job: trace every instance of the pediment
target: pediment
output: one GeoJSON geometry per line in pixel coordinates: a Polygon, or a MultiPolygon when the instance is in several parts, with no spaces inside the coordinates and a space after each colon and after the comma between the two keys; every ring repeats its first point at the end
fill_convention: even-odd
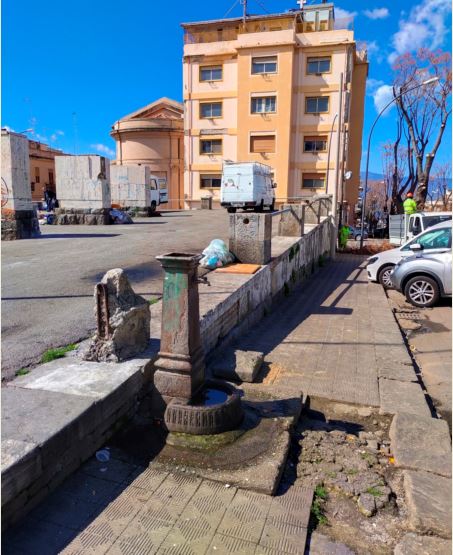
{"type": "Polygon", "coordinates": [[[183,108],[183,104],[173,100],[165,98],[162,98],[124,117],[119,121],[123,121],[135,119],[171,119],[182,120],[184,110],[183,108]]]}

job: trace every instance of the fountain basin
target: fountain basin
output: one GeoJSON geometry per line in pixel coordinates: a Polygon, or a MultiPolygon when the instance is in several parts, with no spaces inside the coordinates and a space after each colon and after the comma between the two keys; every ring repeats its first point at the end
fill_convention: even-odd
{"type": "Polygon", "coordinates": [[[167,429],[171,432],[179,432],[196,435],[204,435],[217,434],[233,430],[239,426],[242,421],[244,415],[239,394],[235,388],[226,383],[215,380],[207,380],[199,392],[192,400],[187,402],[175,399],[168,404],[165,412],[164,419],[167,429]]]}

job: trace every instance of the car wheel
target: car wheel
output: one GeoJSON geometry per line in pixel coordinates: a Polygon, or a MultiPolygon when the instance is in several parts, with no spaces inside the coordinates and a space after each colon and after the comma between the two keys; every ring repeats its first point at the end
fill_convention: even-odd
{"type": "Polygon", "coordinates": [[[232,207],[228,207],[227,210],[227,212],[232,214],[236,213],[236,208],[232,207]]]}
{"type": "Polygon", "coordinates": [[[393,288],[392,283],[390,279],[390,275],[394,267],[393,265],[386,265],[379,270],[377,278],[379,283],[385,288],[393,288]]]}
{"type": "Polygon", "coordinates": [[[355,236],[355,240],[358,241],[362,240],[361,239],[361,235],[359,234],[355,236]]]}
{"type": "Polygon", "coordinates": [[[156,211],[157,205],[155,201],[152,201],[150,209],[150,212],[153,213],[156,211]]]}
{"type": "Polygon", "coordinates": [[[424,308],[433,306],[438,300],[440,295],[439,291],[439,287],[437,283],[433,278],[425,276],[417,276],[410,279],[406,284],[404,289],[404,293],[408,301],[415,306],[424,308]]]}
{"type": "Polygon", "coordinates": [[[269,208],[270,212],[274,212],[275,210],[275,200],[273,200],[269,208]]]}

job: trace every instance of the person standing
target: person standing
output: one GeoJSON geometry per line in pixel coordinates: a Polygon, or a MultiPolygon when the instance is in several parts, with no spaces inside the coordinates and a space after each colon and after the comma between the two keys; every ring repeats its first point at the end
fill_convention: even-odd
{"type": "Polygon", "coordinates": [[[404,214],[408,215],[415,214],[417,211],[417,205],[414,199],[413,198],[413,193],[409,192],[406,194],[406,198],[403,204],[404,212],[404,214]]]}
{"type": "Polygon", "coordinates": [[[349,228],[347,225],[343,224],[340,228],[339,233],[339,245],[342,250],[346,248],[349,235],[349,228]]]}

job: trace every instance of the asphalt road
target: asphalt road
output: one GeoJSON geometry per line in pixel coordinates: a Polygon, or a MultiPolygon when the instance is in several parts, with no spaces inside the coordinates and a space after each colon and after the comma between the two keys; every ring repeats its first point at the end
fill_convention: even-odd
{"type": "Polygon", "coordinates": [[[42,238],[2,243],[2,379],[11,379],[20,368],[36,363],[47,349],[68,344],[88,337],[95,327],[93,291],[95,283],[99,281],[107,270],[119,267],[125,270],[136,292],[148,299],[162,292],[162,270],[154,256],[174,251],[200,253],[215,238],[228,239],[228,215],[224,210],[163,213],[161,217],[137,219],[133,225],[91,226],[41,226],[42,238]]]}

